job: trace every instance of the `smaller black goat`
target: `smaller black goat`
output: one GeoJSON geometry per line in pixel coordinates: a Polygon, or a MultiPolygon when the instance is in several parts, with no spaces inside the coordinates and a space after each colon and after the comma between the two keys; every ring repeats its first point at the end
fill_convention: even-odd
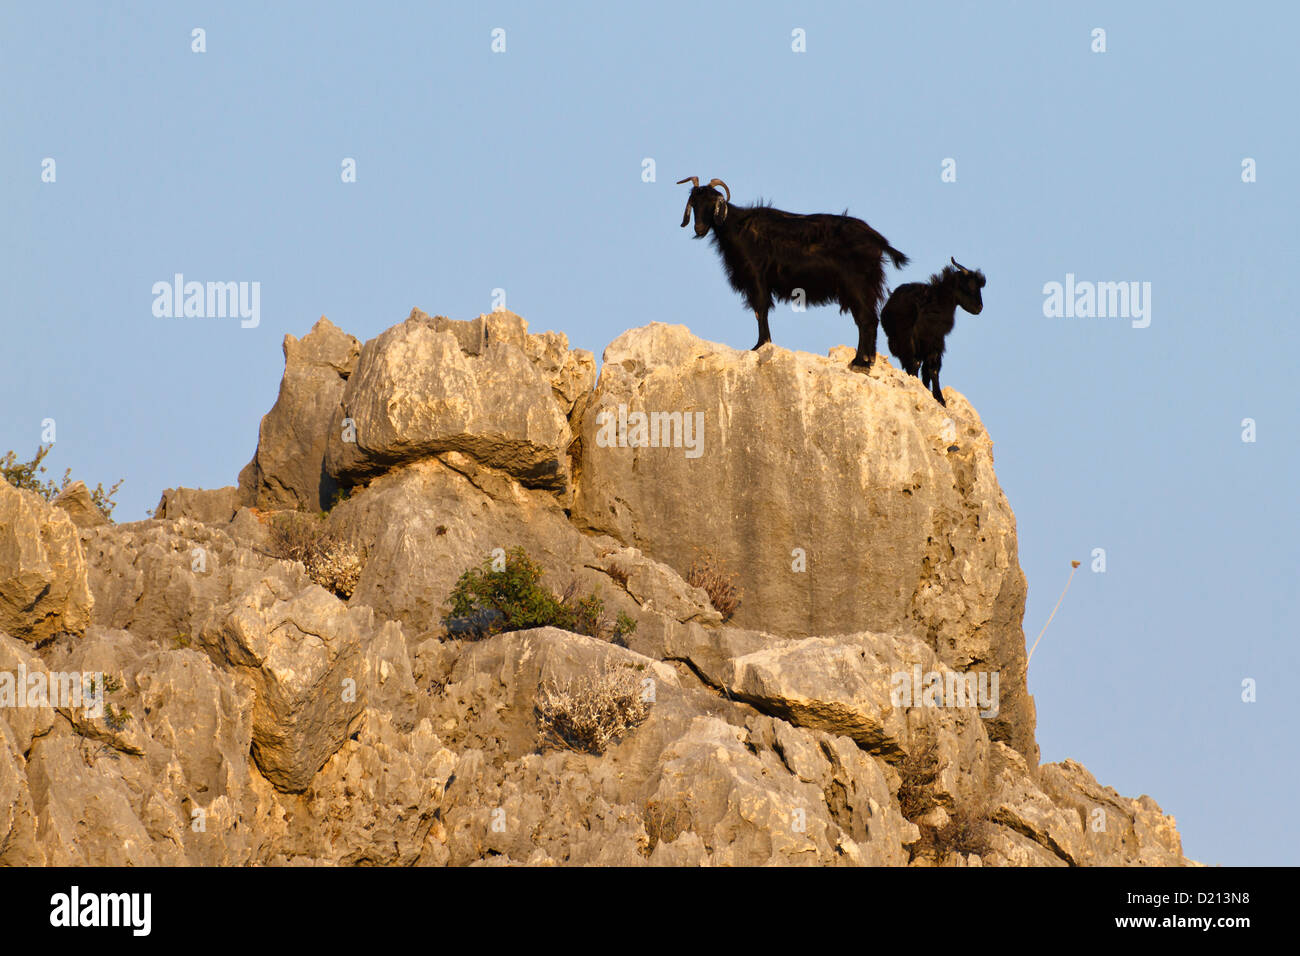
{"type": "Polygon", "coordinates": [[[905,372],[918,376],[940,404],[946,406],[939,384],[939,373],[945,348],[945,337],[954,327],[956,305],[977,316],[983,308],[981,291],[987,282],[981,270],[968,270],[950,257],[951,266],[945,266],[941,273],[932,275],[928,283],[909,283],[899,286],[890,297],[881,312],[881,323],[886,334],[890,351],[898,358],[905,372]]]}

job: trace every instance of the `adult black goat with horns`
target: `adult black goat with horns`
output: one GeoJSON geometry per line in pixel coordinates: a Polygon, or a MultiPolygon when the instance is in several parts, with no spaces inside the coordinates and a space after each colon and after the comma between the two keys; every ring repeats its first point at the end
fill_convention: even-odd
{"type": "Polygon", "coordinates": [[[716,177],[702,187],[698,177],[686,177],[677,184],[692,183],[681,227],[687,226],[694,211],[695,238],[702,238],[711,231],[731,286],[744,297],[757,318],[760,334],[755,350],[772,341],[767,318],[774,300],[791,301],[798,297],[808,306],[839,302],[842,312],[851,312],[859,331],[858,351],[849,366],[866,372],[875,359],[878,312],[884,293],[883,255],[888,254],[897,269],[906,265],[909,259],[864,221],[847,215],[789,213],[763,204],[750,207],[731,205],[728,185],[716,177]]]}

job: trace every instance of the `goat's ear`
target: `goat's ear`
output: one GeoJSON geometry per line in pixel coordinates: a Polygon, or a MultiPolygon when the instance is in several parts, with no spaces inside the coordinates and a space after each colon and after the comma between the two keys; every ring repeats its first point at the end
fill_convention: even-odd
{"type": "Polygon", "coordinates": [[[681,227],[685,227],[689,225],[692,209],[692,204],[689,198],[685,208],[683,219],[681,223],[681,227]]]}
{"type": "Polygon", "coordinates": [[[728,205],[726,201],[723,197],[719,196],[715,201],[714,210],[714,218],[716,222],[721,222],[725,220],[727,213],[727,209],[728,205]]]}

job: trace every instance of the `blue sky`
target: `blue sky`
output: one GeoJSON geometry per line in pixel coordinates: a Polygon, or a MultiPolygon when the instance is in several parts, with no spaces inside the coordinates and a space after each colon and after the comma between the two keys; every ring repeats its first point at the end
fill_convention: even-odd
{"type": "MultiPolygon", "coordinates": [[[[230,485],[255,448],[258,421],[277,395],[283,334],[303,335],[321,314],[363,340],[404,318],[412,306],[462,319],[491,309],[494,288],[537,330],[555,329],[597,354],[621,331],[653,321],[684,323],[701,336],[747,349],[757,331],[710,250],[679,228],[686,175],[726,178],[738,203],[762,197],[795,212],[851,210],[914,259],[892,282],[922,279],[952,257],[989,275],[982,316],[958,315],[942,380],[970,397],[993,437],[999,478],[1016,514],[1030,594],[1024,629],[1033,642],[1076,559],[1085,561],[1029,669],[1044,760],[1076,759],[1124,795],[1148,793],[1177,818],[1189,856],[1221,864],[1297,863],[1295,710],[1286,697],[1297,687],[1296,313],[1291,279],[1297,254],[1296,7],[1226,9],[1206,3],[1044,4],[709,3],[605,4],[3,4],[0,8],[0,193],[4,330],[0,450],[35,451],[44,418],[57,422],[50,472],[123,484],[117,519],[139,519],[164,487],[230,485]],[[261,321],[155,318],[151,287],[179,272],[191,279],[261,282],[261,321]],[[1151,325],[1138,329],[1127,318],[1046,318],[1043,285],[1076,279],[1151,283],[1151,325]],[[357,183],[339,181],[345,157],[357,160],[357,183]],[[206,30],[206,53],[191,52],[192,28],[206,30]],[[1240,700],[1245,678],[1257,681],[1257,703],[1240,700]],[[56,183],[40,181],[45,157],[56,160],[56,183]],[[1106,549],[1106,572],[1091,571],[1093,548],[1106,549]],[[956,160],[957,182],[940,181],[944,159],[956,160]],[[493,28],[505,29],[505,53],[491,51],[493,28]],[[1106,53],[1092,52],[1094,28],[1106,30],[1106,53]],[[1255,159],[1257,182],[1242,182],[1244,158],[1255,159]],[[1241,441],[1244,418],[1255,420],[1256,442],[1241,441]],[[642,181],[644,159],[655,160],[656,182],[642,181]]],[[[851,321],[831,306],[796,316],[783,306],[772,314],[775,343],[818,353],[855,339],[851,321]]]]}

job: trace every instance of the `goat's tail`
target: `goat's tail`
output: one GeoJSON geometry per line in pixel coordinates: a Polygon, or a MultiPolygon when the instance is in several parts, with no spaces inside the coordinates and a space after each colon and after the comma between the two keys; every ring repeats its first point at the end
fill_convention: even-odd
{"type": "Polygon", "coordinates": [[[903,253],[886,244],[886,252],[890,257],[895,267],[900,269],[906,266],[910,261],[908,257],[903,253]]]}

